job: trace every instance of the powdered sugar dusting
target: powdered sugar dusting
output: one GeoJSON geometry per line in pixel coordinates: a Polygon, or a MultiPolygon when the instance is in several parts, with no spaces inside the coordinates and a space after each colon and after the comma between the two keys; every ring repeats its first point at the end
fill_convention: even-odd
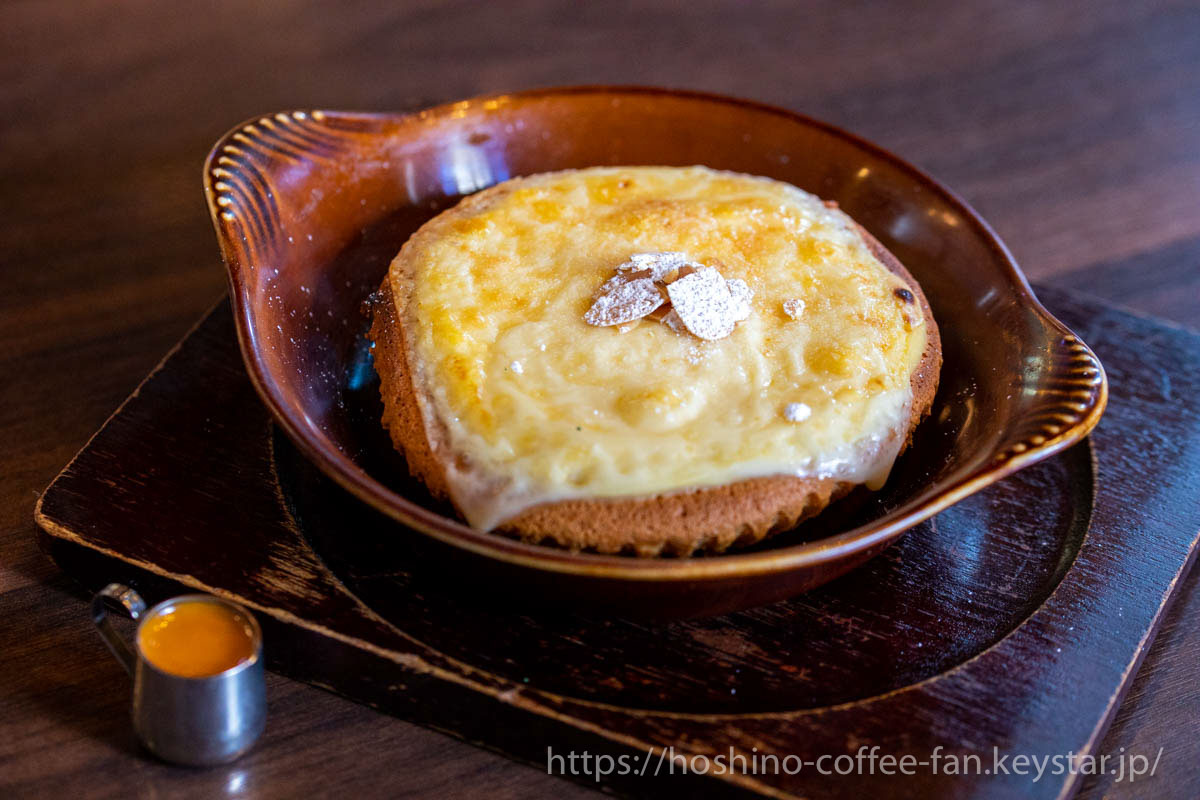
{"type": "Polygon", "coordinates": [[[716,268],[703,265],[682,252],[664,251],[631,254],[629,260],[615,267],[616,273],[602,284],[583,320],[595,326],[618,326],[621,333],[629,332],[636,321],[648,316],[680,334],[689,333],[707,341],[729,336],[736,324],[750,317],[753,292],[744,280],[724,278],[716,268]]]}
{"type": "Polygon", "coordinates": [[[635,270],[650,270],[652,279],[656,281],[663,281],[672,271],[688,265],[699,267],[686,253],[666,251],[668,252],[658,252],[636,253],[630,256],[630,260],[617,267],[618,271],[635,270]]]}
{"type": "Polygon", "coordinates": [[[622,282],[597,298],[584,316],[585,323],[595,326],[608,326],[625,324],[641,318],[658,308],[664,301],[657,287],[651,279],[647,277],[622,282]]]}
{"type": "Polygon", "coordinates": [[[783,309],[786,315],[794,319],[799,320],[805,309],[805,304],[803,300],[798,298],[794,298],[783,301],[783,309]]]}
{"type": "Polygon", "coordinates": [[[783,414],[787,421],[795,423],[802,422],[808,419],[812,413],[811,407],[804,403],[794,402],[786,405],[783,414]]]}
{"type": "Polygon", "coordinates": [[[731,334],[737,321],[734,299],[727,283],[715,268],[705,267],[675,281],[666,287],[674,310],[685,326],[693,335],[706,340],[718,340],[731,334]]]}
{"type": "Polygon", "coordinates": [[[740,279],[727,279],[726,282],[732,298],[735,322],[743,321],[749,317],[751,312],[750,302],[754,294],[745,281],[740,279]]]}
{"type": "Polygon", "coordinates": [[[621,267],[618,267],[619,272],[602,285],[597,293],[597,296],[611,292],[621,285],[642,278],[650,278],[654,280],[651,270],[647,269],[632,271],[620,271],[621,267]]]}

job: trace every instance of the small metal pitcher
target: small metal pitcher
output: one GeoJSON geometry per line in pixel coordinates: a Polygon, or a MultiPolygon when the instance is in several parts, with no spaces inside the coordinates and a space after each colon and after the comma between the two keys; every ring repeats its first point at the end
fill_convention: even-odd
{"type": "Polygon", "coordinates": [[[253,616],[237,605],[209,595],[187,595],[166,600],[147,611],[144,601],[134,590],[114,582],[95,595],[92,606],[92,618],[105,643],[134,679],[132,714],[134,728],[140,740],[152,753],[169,762],[197,766],[220,764],[235,760],[252,746],[264,729],[266,712],[261,630],[253,616]],[[184,602],[205,602],[223,605],[249,619],[254,639],[254,656],[218,674],[204,677],[185,677],[161,671],[147,660],[139,644],[133,649],[114,629],[108,617],[109,607],[119,607],[140,624],[137,631],[163,609],[184,602]]]}

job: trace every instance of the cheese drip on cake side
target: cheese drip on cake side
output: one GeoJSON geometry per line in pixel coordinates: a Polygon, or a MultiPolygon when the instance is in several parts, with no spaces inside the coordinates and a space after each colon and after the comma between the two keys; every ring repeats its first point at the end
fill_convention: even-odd
{"type": "Polygon", "coordinates": [[[445,462],[450,497],[473,527],[489,530],[531,506],[564,499],[648,496],[766,476],[830,477],[879,488],[907,437],[912,401],[911,377],[927,344],[923,316],[904,282],[877,261],[850,217],[791,185],[761,178],[700,168],[594,168],[546,174],[511,182],[466,201],[459,211],[433,219],[406,245],[389,275],[394,296],[410,296],[404,321],[412,381],[427,431],[439,431],[453,457],[445,462]],[[583,320],[599,289],[634,253],[681,253],[749,286],[751,313],[726,337],[710,342],[647,318],[623,327],[596,327],[583,320]]]}

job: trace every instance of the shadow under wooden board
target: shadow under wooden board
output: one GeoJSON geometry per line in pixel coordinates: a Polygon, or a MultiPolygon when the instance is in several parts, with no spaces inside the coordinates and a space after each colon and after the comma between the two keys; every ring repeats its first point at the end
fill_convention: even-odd
{"type": "Polygon", "coordinates": [[[1092,754],[1192,556],[1200,520],[1200,336],[1044,288],[1042,300],[1095,348],[1106,366],[1112,388],[1108,412],[1090,440],[993,486],[920,525],[867,566],[797,599],[717,618],[669,622],[634,621],[562,609],[554,596],[511,602],[507,587],[479,585],[460,569],[463,557],[368,510],[318,473],[277,433],[243,371],[227,303],[219,305],[184,339],[46,491],[37,510],[46,548],[64,569],[92,589],[116,579],[135,585],[153,602],[184,587],[225,595],[259,612],[271,668],[536,765],[568,776],[595,785],[575,751],[614,757],[599,785],[630,795],[683,791],[695,796],[1059,797],[1073,792],[1082,776],[1053,767],[1069,754],[1092,754]],[[884,774],[883,762],[857,761],[875,745],[879,756],[914,757],[913,775],[884,774]],[[1037,781],[1016,771],[1015,756],[1060,756],[1037,781]]]}

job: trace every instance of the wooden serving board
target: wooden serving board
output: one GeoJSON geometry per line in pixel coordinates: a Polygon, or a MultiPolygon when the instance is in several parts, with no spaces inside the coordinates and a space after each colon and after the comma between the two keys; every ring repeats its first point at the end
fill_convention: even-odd
{"type": "Polygon", "coordinates": [[[995,754],[1040,756],[1093,753],[1192,557],[1200,520],[1200,336],[1043,288],[1042,298],[1097,351],[1108,369],[1112,395],[1106,417],[1088,441],[966,500],[910,532],[866,567],[798,599],[714,619],[650,623],[572,613],[549,595],[532,608],[507,603],[503,587],[468,586],[454,570],[454,553],[365,509],[317,472],[278,434],[243,372],[227,303],[216,307],[164,360],[47,490],[38,507],[45,546],[63,568],[92,589],[115,579],[135,585],[153,602],[186,587],[228,596],[258,612],[272,669],[547,769],[547,748],[627,757],[600,785],[628,794],[931,797],[1065,796],[1081,779],[1069,773],[1033,778],[992,770],[995,754]],[[956,775],[919,765],[912,775],[822,775],[815,762],[878,745],[878,753],[928,762],[931,753],[976,754],[986,774],[956,775]],[[755,774],[684,774],[669,759],[730,754],[793,756],[805,762],[798,772],[755,774]]]}

